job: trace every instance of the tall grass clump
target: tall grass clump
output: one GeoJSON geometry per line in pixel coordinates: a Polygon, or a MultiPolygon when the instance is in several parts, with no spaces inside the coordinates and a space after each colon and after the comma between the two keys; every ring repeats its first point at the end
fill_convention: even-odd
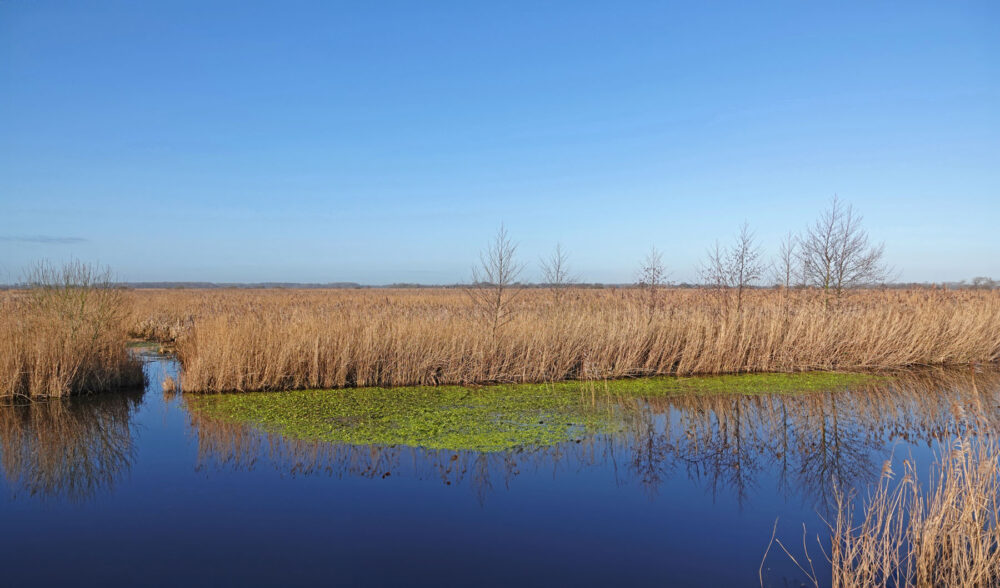
{"type": "Polygon", "coordinates": [[[131,298],[112,282],[110,273],[80,262],[71,262],[59,267],[44,263],[37,265],[28,275],[24,289],[7,292],[0,301],[0,397],[54,397],[131,387],[143,384],[142,364],[127,350],[127,333],[131,316],[131,298]]]}
{"type": "Polygon", "coordinates": [[[940,456],[932,471],[928,488],[922,488],[911,462],[906,462],[904,476],[893,488],[891,484],[891,472],[885,467],[880,483],[864,505],[861,521],[855,521],[852,500],[841,495],[838,500],[838,515],[833,528],[831,558],[834,587],[887,586],[950,587],[996,586],[1000,580],[1000,446],[992,440],[958,438],[940,456]]]}
{"type": "MultiPolygon", "coordinates": [[[[834,494],[835,517],[830,524],[829,552],[824,545],[823,551],[831,567],[830,585],[836,588],[887,587],[965,587],[996,586],[1000,583],[1000,446],[995,438],[960,436],[954,438],[939,454],[931,469],[927,486],[923,486],[912,460],[903,461],[903,477],[896,479],[889,460],[883,465],[879,480],[859,508],[853,496],[837,489],[834,494]]],[[[772,539],[799,567],[816,587],[827,584],[817,576],[805,544],[801,561],[779,540],[772,539]]]]}
{"type": "Polygon", "coordinates": [[[525,288],[514,301],[504,328],[494,331],[467,295],[455,289],[283,291],[223,291],[137,292],[136,322],[159,316],[166,325],[187,325],[177,334],[177,348],[182,367],[182,387],[187,391],[236,391],[375,386],[531,382],[661,375],[682,375],[772,371],[859,370],[921,366],[965,365],[1000,360],[1000,291],[947,291],[926,289],[848,292],[831,304],[819,290],[747,290],[739,313],[725,309],[710,290],[660,288],[655,307],[649,304],[647,291],[632,288],[606,289],[567,288],[556,305],[547,291],[525,288]]]}

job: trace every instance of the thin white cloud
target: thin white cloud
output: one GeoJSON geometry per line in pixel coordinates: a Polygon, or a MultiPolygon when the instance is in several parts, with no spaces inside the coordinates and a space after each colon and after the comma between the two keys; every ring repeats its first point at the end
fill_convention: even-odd
{"type": "Polygon", "coordinates": [[[38,243],[45,244],[75,244],[87,242],[87,239],[79,237],[60,237],[40,235],[28,236],[8,236],[0,235],[0,242],[38,243]]]}

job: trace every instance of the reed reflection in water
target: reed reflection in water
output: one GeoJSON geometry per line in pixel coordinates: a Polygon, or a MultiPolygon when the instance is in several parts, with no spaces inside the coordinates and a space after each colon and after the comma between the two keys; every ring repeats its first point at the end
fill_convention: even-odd
{"type": "Polygon", "coordinates": [[[20,494],[73,501],[87,500],[100,492],[111,490],[117,481],[130,470],[135,459],[135,449],[130,423],[143,398],[142,390],[129,393],[110,393],[84,397],[76,397],[0,405],[0,467],[6,484],[15,497],[20,494]]]}
{"type": "Polygon", "coordinates": [[[861,389],[807,394],[739,395],[683,395],[642,399],[613,399],[617,433],[596,435],[550,447],[525,447],[505,452],[426,450],[416,447],[337,444],[290,438],[247,425],[210,418],[191,410],[191,424],[198,448],[199,467],[248,470],[265,463],[290,476],[319,474],[373,478],[405,476],[452,485],[467,484],[481,501],[498,488],[508,488],[521,472],[551,470],[554,475],[597,467],[610,469],[619,485],[636,484],[654,500],[662,484],[681,474],[715,496],[725,493],[744,503],[758,491],[777,491],[789,499],[797,496],[815,505],[827,504],[835,481],[842,487],[860,487],[876,480],[880,464],[896,443],[912,446],[929,446],[956,435],[1000,428],[1000,373],[989,370],[929,370],[903,373],[861,389]],[[761,488],[763,479],[777,488],[761,488]]]}

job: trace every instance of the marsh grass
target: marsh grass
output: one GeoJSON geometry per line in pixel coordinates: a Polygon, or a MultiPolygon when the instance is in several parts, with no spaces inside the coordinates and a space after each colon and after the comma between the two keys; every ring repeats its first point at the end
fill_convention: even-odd
{"type": "Polygon", "coordinates": [[[141,362],[128,351],[127,330],[131,317],[131,300],[123,290],[114,286],[108,273],[75,261],[59,268],[44,264],[38,266],[28,275],[28,289],[6,293],[0,297],[0,397],[53,397],[134,387],[144,384],[141,362]]]}
{"type": "Polygon", "coordinates": [[[706,290],[664,290],[652,311],[641,289],[564,289],[557,303],[547,290],[525,290],[515,299],[510,321],[494,334],[465,294],[454,289],[293,291],[179,291],[135,292],[134,333],[172,333],[182,366],[182,387],[187,391],[237,391],[611,379],[642,376],[829,370],[850,371],[929,365],[963,365],[1000,359],[1000,292],[917,289],[906,291],[850,291],[830,304],[820,291],[745,291],[742,312],[729,312],[706,290]]]}

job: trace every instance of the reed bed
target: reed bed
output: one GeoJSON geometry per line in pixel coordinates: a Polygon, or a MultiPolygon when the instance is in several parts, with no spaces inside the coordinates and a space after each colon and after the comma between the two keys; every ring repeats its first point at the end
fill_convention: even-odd
{"type": "Polygon", "coordinates": [[[182,368],[181,386],[191,392],[547,381],[614,378],[647,375],[684,375],[774,371],[878,369],[920,365],[959,365],[1000,359],[1000,291],[945,291],[928,289],[849,292],[833,303],[816,291],[757,290],[746,294],[741,311],[734,311],[721,295],[705,290],[665,290],[653,297],[637,288],[567,290],[557,297],[542,289],[520,290],[511,302],[511,320],[496,331],[466,293],[456,289],[289,291],[136,291],[133,333],[166,333],[175,341],[182,368]]]}
{"type": "Polygon", "coordinates": [[[54,397],[140,386],[144,383],[141,363],[129,353],[127,332],[131,319],[131,300],[126,292],[113,286],[91,268],[80,264],[72,264],[60,269],[43,266],[37,270],[37,281],[30,289],[0,294],[0,397],[54,397]]]}

